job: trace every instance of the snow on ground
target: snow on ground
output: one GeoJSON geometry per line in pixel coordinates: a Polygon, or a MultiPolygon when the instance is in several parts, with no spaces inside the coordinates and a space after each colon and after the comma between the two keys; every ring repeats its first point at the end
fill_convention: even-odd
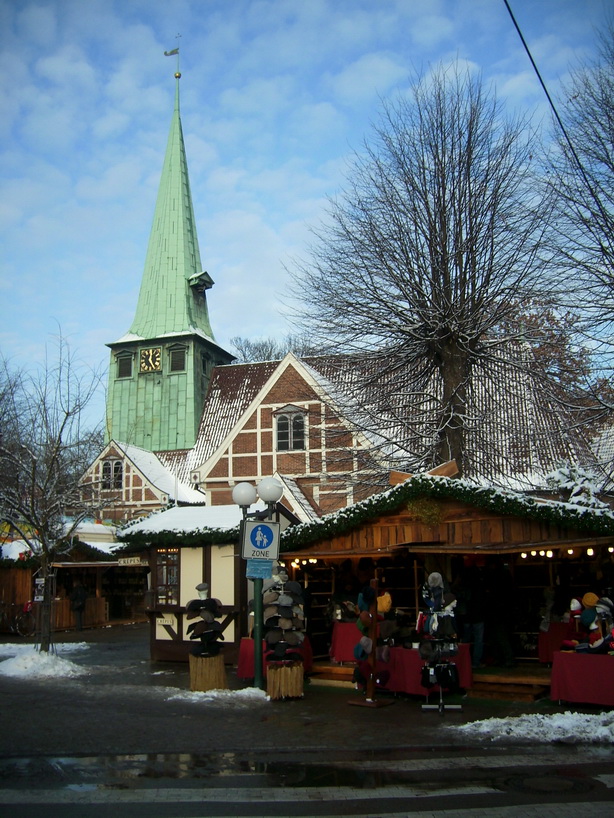
{"type": "Polygon", "coordinates": [[[597,714],[586,714],[567,711],[563,713],[549,715],[537,714],[506,718],[494,718],[468,723],[464,725],[447,727],[447,729],[458,731],[472,737],[481,737],[496,741],[508,739],[520,739],[544,743],[558,742],[574,744],[587,743],[614,744],[614,711],[597,714]]]}
{"type": "Polygon", "coordinates": [[[167,700],[177,700],[197,702],[213,702],[217,704],[247,705],[265,702],[269,700],[266,692],[258,688],[251,687],[237,690],[212,690],[204,692],[180,691],[175,691],[169,696],[167,700]]]}
{"type": "Polygon", "coordinates": [[[38,651],[35,645],[0,644],[0,657],[7,656],[12,657],[0,662],[0,675],[29,679],[36,678],[70,678],[88,674],[86,669],[65,658],[59,654],[68,653],[88,648],[86,643],[73,643],[54,646],[53,652],[45,653],[38,651]]]}
{"type": "MultiPolygon", "coordinates": [[[[509,739],[519,739],[541,743],[559,742],[573,744],[614,744],[614,711],[592,714],[567,711],[550,715],[532,714],[506,718],[495,718],[454,726],[446,726],[445,729],[457,731],[469,737],[485,738],[494,741],[509,739]]],[[[53,652],[46,654],[39,652],[34,645],[12,643],[0,644],[0,675],[29,679],[78,677],[90,672],[63,656],[88,649],[87,642],[55,644],[53,652]]],[[[215,690],[204,692],[188,691],[170,687],[146,688],[149,694],[162,696],[168,700],[246,707],[269,701],[266,692],[253,687],[236,690],[215,690]]]]}

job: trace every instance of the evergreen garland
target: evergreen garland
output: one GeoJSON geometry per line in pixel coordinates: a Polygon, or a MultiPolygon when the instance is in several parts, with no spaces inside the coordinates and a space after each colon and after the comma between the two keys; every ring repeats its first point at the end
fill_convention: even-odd
{"type": "MultiPolygon", "coordinates": [[[[545,500],[541,501],[512,491],[478,486],[465,480],[429,475],[418,475],[381,493],[313,521],[289,527],[281,533],[280,553],[305,548],[315,542],[351,532],[367,522],[398,510],[409,503],[426,498],[433,500],[455,500],[502,515],[532,518],[553,525],[595,536],[614,535],[614,513],[608,509],[592,509],[571,504],[545,500]]],[[[229,529],[205,528],[183,532],[174,531],[122,533],[118,531],[118,538],[126,544],[115,553],[129,553],[147,548],[154,543],[160,547],[190,547],[239,543],[239,525],[229,529]]]]}
{"type": "Polygon", "coordinates": [[[314,521],[286,529],[281,536],[281,552],[304,548],[316,541],[328,539],[351,532],[366,522],[394,512],[407,503],[423,498],[460,501],[502,515],[528,517],[547,523],[599,536],[614,535],[614,515],[609,509],[597,511],[569,504],[550,501],[542,501],[510,491],[477,486],[464,480],[428,475],[417,475],[403,483],[365,500],[314,521]]]}

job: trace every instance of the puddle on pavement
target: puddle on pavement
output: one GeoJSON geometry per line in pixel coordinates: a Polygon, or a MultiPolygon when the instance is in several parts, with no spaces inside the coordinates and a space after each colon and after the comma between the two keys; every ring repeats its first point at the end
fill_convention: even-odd
{"type": "MultiPolygon", "coordinates": [[[[61,786],[72,789],[93,789],[103,787],[132,787],[163,779],[181,785],[189,780],[205,787],[351,787],[357,789],[368,789],[397,785],[419,785],[424,792],[441,787],[442,775],[424,775],[424,771],[392,769],[388,771],[379,767],[386,762],[385,753],[377,753],[378,769],[363,766],[360,761],[373,760],[374,756],[361,756],[349,752],[346,757],[320,763],[317,759],[298,758],[300,751],[295,749],[284,753],[269,753],[268,760],[262,760],[267,751],[259,754],[231,753],[185,754],[175,753],[111,755],[80,757],[49,757],[0,759],[0,779],[5,786],[44,788],[61,786]]],[[[514,783],[508,773],[502,776],[491,771],[481,773],[472,769],[470,778],[476,783],[496,788],[519,789],[520,779],[514,783]]],[[[560,768],[546,771],[541,787],[557,789],[557,783],[570,773],[562,758],[560,768]]],[[[467,786],[471,783],[465,769],[457,776],[445,777],[467,786]]],[[[399,757],[398,753],[390,752],[390,762],[399,757]]],[[[425,755],[423,747],[419,756],[424,759],[425,755]]],[[[533,789],[539,789],[537,782],[533,782],[533,789]]],[[[411,759],[411,752],[404,755],[411,759]]]]}

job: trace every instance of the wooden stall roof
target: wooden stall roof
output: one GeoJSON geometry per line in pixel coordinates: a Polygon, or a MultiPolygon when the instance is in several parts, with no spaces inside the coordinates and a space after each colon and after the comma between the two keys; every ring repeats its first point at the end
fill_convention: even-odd
{"type": "Polygon", "coordinates": [[[608,546],[614,544],[614,514],[608,510],[597,512],[582,507],[527,497],[518,493],[477,487],[465,481],[430,475],[419,475],[406,480],[383,493],[320,520],[287,530],[282,537],[282,552],[284,557],[346,558],[352,556],[383,556],[402,549],[415,553],[435,552],[445,554],[491,553],[497,554],[577,546],[608,546]]]}

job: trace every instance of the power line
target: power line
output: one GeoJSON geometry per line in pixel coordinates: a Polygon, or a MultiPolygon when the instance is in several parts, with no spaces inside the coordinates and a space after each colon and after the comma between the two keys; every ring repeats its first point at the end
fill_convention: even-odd
{"type": "Polygon", "coordinates": [[[525,50],[548,101],[563,135],[585,183],[606,225],[610,220],[604,208],[589,179],[568,133],[553,101],[537,66],[533,58],[525,39],[513,13],[508,0],[503,0],[525,50]]]}

